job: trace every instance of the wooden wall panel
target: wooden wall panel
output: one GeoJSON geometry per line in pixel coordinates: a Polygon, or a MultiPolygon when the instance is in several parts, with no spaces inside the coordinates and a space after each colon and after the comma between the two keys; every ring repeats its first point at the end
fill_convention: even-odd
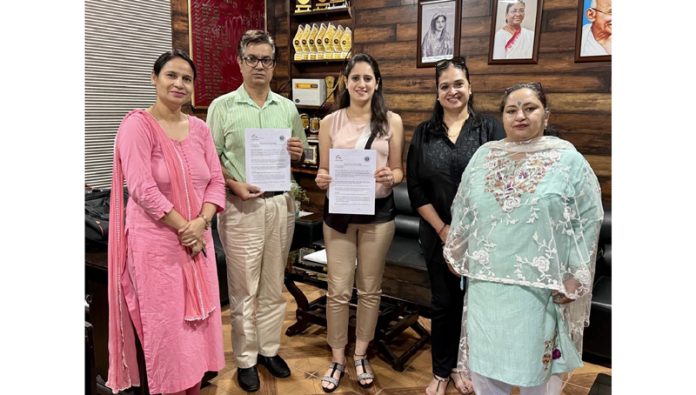
{"type": "MultiPolygon", "coordinates": [[[[551,113],[550,124],[558,130],[561,137],[570,141],[584,154],[597,174],[601,184],[605,206],[611,208],[611,95],[611,62],[574,62],[574,50],[576,34],[577,0],[545,0],[541,24],[539,56],[538,64],[517,65],[488,65],[488,55],[491,21],[492,0],[463,0],[462,10],[460,52],[468,60],[477,111],[497,116],[502,89],[518,81],[540,81],[547,91],[551,113]]],[[[355,20],[354,52],[365,51],[378,59],[384,80],[385,97],[388,105],[402,116],[407,144],[417,124],[428,118],[434,101],[434,68],[416,68],[417,18],[417,0],[352,0],[355,20]]],[[[274,37],[278,46],[278,62],[272,86],[274,90],[287,94],[289,85],[288,58],[288,11],[292,2],[285,0],[267,0],[268,29],[274,37]]],[[[183,49],[188,49],[187,0],[172,0],[173,46],[183,49]]],[[[205,117],[205,112],[199,112],[199,116],[205,117]]]]}

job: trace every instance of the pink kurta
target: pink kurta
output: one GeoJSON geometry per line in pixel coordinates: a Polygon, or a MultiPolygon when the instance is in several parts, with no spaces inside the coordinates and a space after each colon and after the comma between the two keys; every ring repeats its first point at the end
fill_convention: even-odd
{"type": "MultiPolygon", "coordinates": [[[[125,224],[127,247],[126,267],[132,283],[132,289],[125,279],[123,291],[130,315],[144,351],[150,393],[167,393],[185,390],[199,382],[206,371],[217,371],[225,367],[217,275],[213,240],[210,230],[205,231],[206,253],[204,276],[215,309],[206,320],[189,322],[184,320],[185,292],[182,264],[186,261],[186,251],[179,241],[176,231],[163,224],[160,219],[173,208],[170,181],[161,148],[145,118],[152,116],[142,110],[126,117],[119,130],[119,149],[123,172],[129,192],[125,224]]],[[[224,181],[212,137],[207,125],[192,115],[189,119],[189,135],[182,142],[173,142],[187,177],[191,177],[193,187],[199,201],[214,203],[220,212],[225,205],[224,181]]],[[[201,207],[191,207],[192,219],[198,215],[201,207]]]]}

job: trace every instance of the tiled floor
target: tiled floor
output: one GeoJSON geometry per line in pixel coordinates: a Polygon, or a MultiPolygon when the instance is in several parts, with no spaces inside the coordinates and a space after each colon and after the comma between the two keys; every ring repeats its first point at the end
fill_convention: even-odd
{"type": "MultiPolygon", "coordinates": [[[[284,336],[285,329],[295,321],[296,304],[290,293],[284,292],[288,303],[283,330],[283,337],[279,354],[285,359],[292,371],[292,376],[284,379],[276,379],[262,367],[258,367],[261,378],[261,389],[254,394],[263,395],[306,395],[323,394],[320,381],[330,362],[330,350],[326,342],[326,329],[315,325],[310,327],[303,333],[292,337],[284,336]]],[[[427,345],[408,361],[404,372],[398,372],[377,356],[372,356],[369,360],[376,374],[375,385],[368,389],[363,389],[357,385],[355,367],[349,365],[339,387],[334,393],[339,394],[422,395],[431,378],[431,362],[430,349],[427,345]]],[[[232,354],[230,333],[231,327],[229,309],[223,309],[223,320],[226,366],[210,384],[201,391],[202,395],[227,395],[246,394],[236,384],[236,364],[232,354]]],[[[583,368],[576,370],[565,386],[563,395],[587,395],[590,387],[598,373],[611,374],[611,369],[597,365],[586,363],[583,368]]],[[[410,328],[395,341],[397,350],[399,346],[407,347],[415,341],[417,336],[410,328]]],[[[299,285],[310,300],[319,297],[323,291],[306,285],[299,285]]],[[[455,388],[450,384],[446,394],[458,394],[455,388]]],[[[421,318],[422,325],[429,329],[429,320],[421,318]]],[[[516,389],[513,394],[519,393],[516,389]]]]}

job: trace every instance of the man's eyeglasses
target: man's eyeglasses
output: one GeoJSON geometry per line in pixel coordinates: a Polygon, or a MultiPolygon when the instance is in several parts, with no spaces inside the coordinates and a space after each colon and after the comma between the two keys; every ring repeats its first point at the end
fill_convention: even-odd
{"type": "Polygon", "coordinates": [[[605,11],[595,8],[590,8],[596,11],[597,12],[599,12],[607,15],[612,16],[612,12],[611,10],[607,11],[605,11]]]}
{"type": "Polygon", "coordinates": [[[252,68],[257,66],[260,61],[264,68],[268,68],[272,67],[275,63],[275,59],[271,58],[260,58],[260,59],[254,56],[245,56],[241,58],[247,66],[252,67],[252,68]]]}

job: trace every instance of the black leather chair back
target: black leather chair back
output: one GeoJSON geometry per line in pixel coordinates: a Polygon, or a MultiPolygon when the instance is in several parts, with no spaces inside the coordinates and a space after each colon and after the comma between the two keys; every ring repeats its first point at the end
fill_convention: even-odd
{"type": "Polygon", "coordinates": [[[408,194],[407,183],[404,181],[393,189],[396,211],[397,214],[395,220],[396,235],[418,239],[419,235],[419,222],[420,218],[417,213],[413,212],[408,194]]]}

